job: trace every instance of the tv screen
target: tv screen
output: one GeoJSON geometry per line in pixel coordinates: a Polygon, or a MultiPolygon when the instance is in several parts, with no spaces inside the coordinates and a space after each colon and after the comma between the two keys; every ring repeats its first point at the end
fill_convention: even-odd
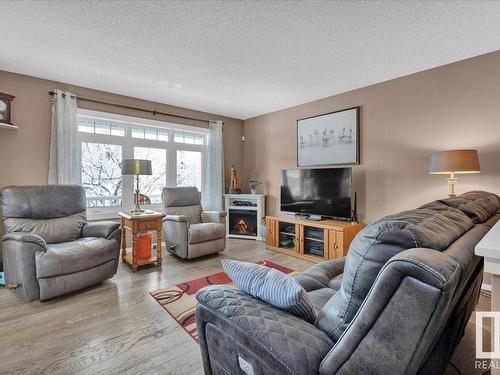
{"type": "Polygon", "coordinates": [[[327,169],[298,169],[282,170],[281,195],[281,211],[302,214],[319,215],[339,219],[347,220],[351,219],[351,194],[352,172],[351,168],[329,168],[327,169]]]}

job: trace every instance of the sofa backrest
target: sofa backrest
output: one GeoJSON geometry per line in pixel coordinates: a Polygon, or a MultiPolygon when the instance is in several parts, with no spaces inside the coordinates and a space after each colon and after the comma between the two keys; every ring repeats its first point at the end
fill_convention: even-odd
{"type": "Polygon", "coordinates": [[[420,208],[388,216],[364,228],[356,237],[351,244],[346,260],[341,288],[322,309],[315,323],[319,328],[328,333],[332,339],[338,340],[354,317],[374,282],[379,272],[389,259],[405,250],[420,247],[443,251],[464,234],[475,226],[473,220],[488,215],[493,216],[498,209],[498,200],[494,194],[482,192],[474,192],[475,197],[468,195],[455,198],[460,204],[452,200],[438,201],[430,203],[420,208]],[[488,204],[478,204],[474,201],[488,201],[488,204]],[[489,214],[481,216],[480,212],[489,214]]]}
{"type": "Polygon", "coordinates": [[[190,224],[201,223],[201,216],[202,208],[200,200],[200,193],[196,187],[177,187],[173,188],[165,187],[162,192],[162,197],[167,215],[183,215],[188,217],[190,224]]]}
{"type": "Polygon", "coordinates": [[[6,187],[0,191],[0,205],[3,225],[5,232],[29,232],[40,236],[48,243],[56,243],[72,241],[81,237],[81,231],[86,222],[86,210],[85,191],[83,187],[76,185],[46,185],[44,186],[20,186],[6,187]]]}

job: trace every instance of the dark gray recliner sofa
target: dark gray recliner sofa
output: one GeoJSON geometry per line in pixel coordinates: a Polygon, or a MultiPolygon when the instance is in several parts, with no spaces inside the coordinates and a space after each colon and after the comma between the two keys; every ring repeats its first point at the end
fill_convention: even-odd
{"type": "Polygon", "coordinates": [[[199,291],[196,314],[197,326],[205,373],[210,374],[395,374],[442,374],[478,301],[482,279],[483,260],[474,255],[474,247],[500,218],[498,196],[483,192],[469,192],[458,197],[430,203],[418,209],[388,216],[364,228],[355,238],[346,257],[319,264],[296,276],[320,313],[314,325],[252,297],[238,289],[225,286],[209,286],[199,291]]]}
{"type": "Polygon", "coordinates": [[[100,222],[88,223],[86,217],[85,191],[83,187],[74,185],[48,185],[46,186],[28,186],[8,187],[0,190],[0,203],[3,226],[6,233],[2,239],[3,255],[6,283],[15,286],[14,292],[27,301],[39,299],[44,300],[65,294],[100,282],[110,278],[116,273],[119,257],[121,230],[117,222],[100,222]]]}

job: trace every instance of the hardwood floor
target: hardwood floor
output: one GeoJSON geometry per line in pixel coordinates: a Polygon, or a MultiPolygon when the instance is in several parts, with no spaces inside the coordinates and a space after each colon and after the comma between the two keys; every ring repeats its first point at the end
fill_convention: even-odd
{"type": "Polygon", "coordinates": [[[228,240],[227,249],[221,255],[190,261],[183,261],[165,253],[161,271],[154,267],[144,268],[133,274],[128,265],[120,263],[117,275],[112,279],[99,285],[71,295],[45,302],[24,303],[8,290],[0,289],[0,374],[197,374],[203,374],[198,344],[179,326],[149,294],[149,292],[221,271],[220,259],[227,258],[249,261],[266,259],[299,271],[309,268],[313,263],[265,250],[264,243],[246,240],[228,240]]]}
{"type": "MultiPolygon", "coordinates": [[[[199,347],[188,335],[149,294],[148,292],[221,271],[220,259],[227,258],[249,261],[266,259],[299,271],[309,268],[313,263],[266,250],[264,243],[244,240],[229,240],[226,251],[220,255],[191,261],[182,261],[165,253],[161,271],[154,267],[144,268],[133,274],[128,265],[120,263],[117,275],[109,281],[77,293],[43,303],[38,302],[26,303],[20,300],[13,293],[0,288],[0,374],[199,374],[203,374],[199,347]]],[[[455,353],[453,362],[460,370],[462,375],[479,373],[469,371],[474,364],[474,327],[469,324],[465,338],[455,353]]],[[[482,296],[480,306],[487,309],[488,300],[482,296]]],[[[458,374],[450,365],[445,374],[458,374]]]]}

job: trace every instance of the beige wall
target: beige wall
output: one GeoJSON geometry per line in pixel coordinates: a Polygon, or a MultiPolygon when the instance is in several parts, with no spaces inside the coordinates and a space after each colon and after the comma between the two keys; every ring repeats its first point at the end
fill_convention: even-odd
{"type": "MultiPolygon", "coordinates": [[[[243,123],[246,140],[244,146],[244,182],[251,178],[256,178],[264,182],[262,189],[267,195],[267,214],[275,214],[279,208],[280,168],[296,168],[296,120],[302,118],[356,106],[361,106],[361,164],[353,168],[354,189],[358,194],[359,219],[370,223],[384,215],[401,210],[413,208],[428,201],[446,196],[448,187],[445,176],[427,175],[427,165],[430,153],[437,150],[468,148],[478,148],[482,170],[481,175],[460,175],[458,191],[462,192],[472,189],[482,189],[500,193],[500,51],[489,54],[433,69],[247,120],[243,123]]],[[[386,67],[390,70],[390,59],[386,67]]]]}
{"type": "MultiPolygon", "coordinates": [[[[229,184],[229,171],[231,164],[235,164],[241,171],[242,165],[242,155],[241,138],[243,131],[243,121],[225,117],[142,100],[42,79],[0,71],[0,91],[16,96],[13,106],[13,123],[20,128],[16,131],[0,130],[0,186],[35,184],[47,184],[48,175],[49,145],[51,120],[49,91],[57,88],[70,91],[76,95],[125,105],[205,119],[221,119],[224,123],[224,142],[225,148],[224,157],[226,168],[226,180],[229,184]]],[[[154,116],[147,113],[116,108],[82,101],[78,105],[83,108],[174,122],[182,124],[207,127],[204,123],[168,117],[154,116]]]]}

